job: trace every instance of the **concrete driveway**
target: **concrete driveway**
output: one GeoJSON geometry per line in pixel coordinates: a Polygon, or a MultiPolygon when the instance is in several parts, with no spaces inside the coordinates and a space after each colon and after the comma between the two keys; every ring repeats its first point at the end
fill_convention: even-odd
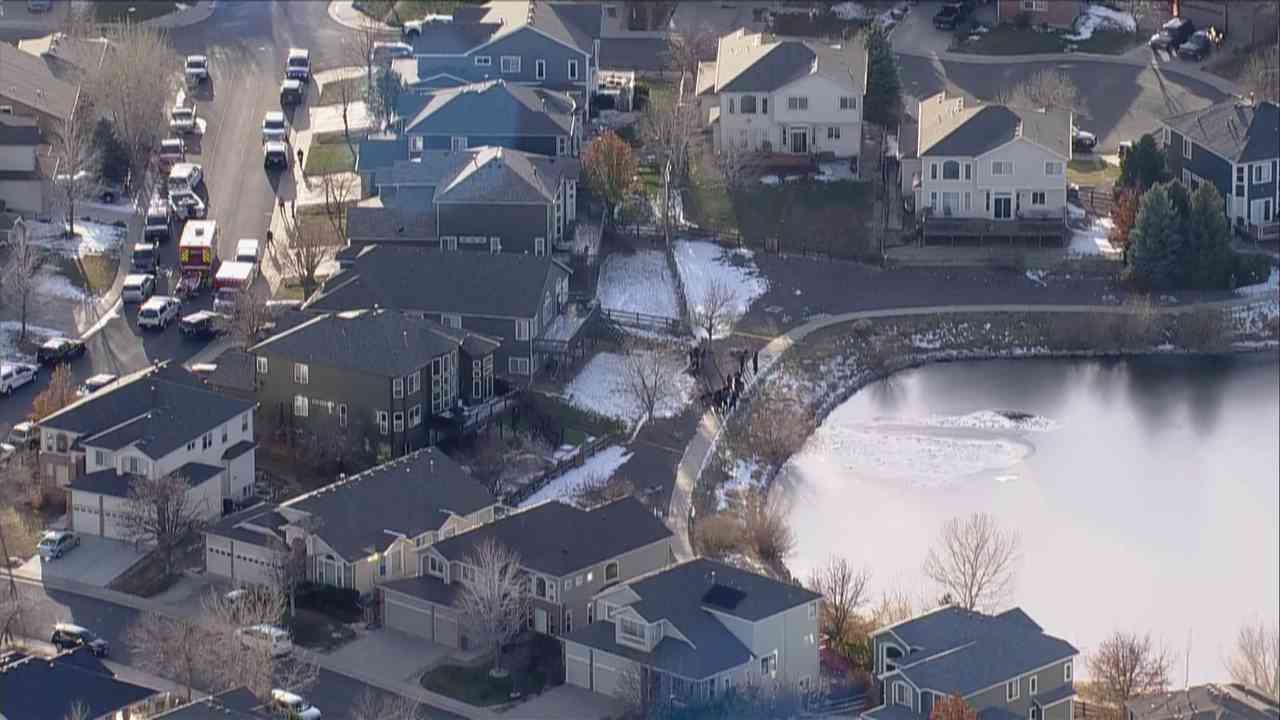
{"type": "Polygon", "coordinates": [[[530,720],[551,720],[561,718],[605,718],[621,716],[625,710],[625,704],[618,699],[595,693],[579,687],[567,685],[560,685],[518,705],[509,712],[512,716],[530,720]]]}
{"type": "Polygon", "coordinates": [[[428,670],[452,658],[455,651],[448,647],[393,630],[384,628],[368,632],[362,628],[357,630],[357,638],[327,654],[333,663],[351,667],[357,667],[369,674],[416,685],[421,675],[428,670]]]}
{"type": "Polygon", "coordinates": [[[895,51],[941,54],[947,52],[953,38],[953,33],[939,30],[933,26],[932,19],[942,4],[941,2],[923,2],[911,7],[909,12],[899,25],[895,27],[891,36],[891,43],[895,51]]]}
{"type": "Polygon", "coordinates": [[[45,562],[37,555],[26,562],[16,572],[21,576],[40,582],[47,576],[99,587],[106,587],[109,583],[143,557],[144,553],[134,549],[134,544],[93,536],[80,535],[80,546],[56,560],[45,562]]]}

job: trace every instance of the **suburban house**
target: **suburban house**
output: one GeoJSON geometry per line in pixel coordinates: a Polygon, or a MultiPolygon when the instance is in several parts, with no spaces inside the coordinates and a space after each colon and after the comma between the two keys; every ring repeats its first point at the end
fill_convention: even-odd
{"type": "Polygon", "coordinates": [[[71,37],[61,32],[38,37],[19,40],[17,46],[21,51],[43,60],[52,74],[61,79],[78,84],[90,74],[99,69],[104,62],[110,46],[108,41],[104,38],[71,37]]]}
{"type": "Polygon", "coordinates": [[[373,161],[361,164],[362,184],[376,195],[347,210],[347,240],[354,245],[383,243],[491,253],[521,253],[545,255],[572,233],[576,215],[578,178],[582,163],[570,157],[549,157],[501,147],[484,147],[462,150],[426,150],[415,160],[400,160],[387,167],[377,167],[373,161]]]}
{"type": "Polygon", "coordinates": [[[226,518],[206,532],[206,571],[241,584],[265,583],[283,545],[305,548],[308,580],[369,594],[381,583],[418,574],[417,549],[501,517],[502,509],[491,493],[447,456],[433,448],[426,448],[292,499],[280,505],[261,505],[226,518]]]}
{"type": "Polygon", "coordinates": [[[1280,238],[1280,109],[1275,102],[1231,99],[1203,109],[1175,115],[1163,120],[1162,137],[1171,174],[1193,189],[1203,182],[1212,183],[1223,197],[1228,220],[1236,230],[1253,238],[1280,238]]]}
{"type": "Polygon", "coordinates": [[[254,402],[217,394],[184,369],[163,364],[139,371],[40,420],[41,440],[39,459],[41,471],[60,486],[68,487],[71,527],[78,532],[120,539],[127,534],[121,522],[131,483],[137,476],[155,478],[173,474],[189,483],[188,500],[206,519],[220,516],[225,506],[246,500],[252,493],[255,476],[254,402]]]}
{"type": "Polygon", "coordinates": [[[915,143],[904,142],[902,168],[904,186],[910,181],[917,215],[923,222],[923,241],[997,237],[1063,243],[1069,236],[1067,225],[1067,165],[1071,158],[1072,113],[1031,110],[981,103],[966,104],[964,98],[950,98],[941,92],[919,103],[915,143]]]}
{"type": "Polygon", "coordinates": [[[435,320],[455,330],[467,330],[496,340],[501,344],[493,355],[497,375],[529,376],[539,369],[544,354],[538,342],[545,338],[568,339],[577,328],[567,327],[568,281],[571,270],[551,257],[505,253],[450,252],[416,248],[372,245],[353,249],[341,262],[341,266],[304,305],[304,309],[330,312],[376,308],[396,310],[435,320]]]}
{"type": "Polygon", "coordinates": [[[863,97],[866,89],[867,56],[864,41],[853,38],[840,48],[806,40],[784,39],[740,29],[719,39],[716,61],[699,64],[697,94],[710,98],[709,116],[717,148],[729,147],[755,153],[774,153],[850,158],[855,168],[862,144],[863,97]]]}
{"type": "Polygon", "coordinates": [[[242,686],[200,699],[195,700],[170,710],[149,716],[152,720],[271,720],[278,717],[275,711],[261,703],[248,688],[242,686]]]}
{"type": "Polygon", "coordinates": [[[45,214],[50,209],[52,194],[46,178],[48,173],[41,170],[42,158],[39,151],[42,144],[42,134],[35,119],[0,112],[0,211],[18,212],[30,216],[45,214]]]}
{"type": "Polygon", "coordinates": [[[674,559],[671,542],[672,532],[636,498],[628,497],[586,511],[558,501],[539,504],[449,538],[419,548],[414,576],[381,585],[385,626],[448,646],[466,648],[467,642],[456,604],[465,583],[474,576],[472,555],[482,542],[493,541],[517,553],[521,569],[528,573],[532,608],[528,625],[536,631],[553,635],[566,635],[576,627],[593,622],[591,597],[602,589],[671,564],[674,559]]]}
{"type": "Polygon", "coordinates": [[[582,130],[581,115],[573,98],[566,93],[497,79],[430,91],[426,94],[404,94],[399,99],[396,122],[399,132],[408,139],[409,154],[402,159],[414,158],[424,150],[460,150],[485,146],[502,147],[545,156],[577,156],[580,149],[582,130]]]}
{"type": "Polygon", "coordinates": [[[448,430],[461,428],[468,408],[482,404],[494,395],[494,354],[500,343],[470,331],[446,327],[434,320],[385,309],[363,309],[321,314],[248,348],[254,359],[256,396],[268,425],[308,430],[327,443],[344,447],[363,445],[366,452],[396,457],[436,443],[448,430]]]}
{"type": "Polygon", "coordinates": [[[1072,671],[1078,650],[1065,641],[1048,634],[1018,607],[993,616],[953,606],[944,606],[872,633],[874,673],[882,685],[882,705],[862,712],[864,720],[928,720],[936,701],[945,696],[960,696],[976,710],[979,718],[1027,718],[1031,720],[1072,720],[1075,691],[1072,671]]]}
{"type": "Polygon", "coordinates": [[[1227,684],[1205,684],[1152,695],[1140,696],[1129,701],[1126,706],[1128,720],[1208,720],[1276,720],[1280,715],[1280,706],[1275,699],[1243,685],[1231,683],[1227,684]]]}
{"type": "Polygon", "coordinates": [[[1061,29],[1072,29],[1077,16],[1089,5],[1085,0],[996,0],[996,15],[997,23],[1023,23],[1025,18],[1026,27],[1038,27],[1046,26],[1061,29]]]}
{"type": "Polygon", "coordinates": [[[735,687],[767,681],[783,682],[804,689],[814,687],[819,678],[818,618],[821,596],[804,588],[763,576],[714,560],[699,558],[606,588],[593,597],[595,621],[565,636],[566,683],[607,695],[617,695],[628,683],[624,677],[637,678],[648,697],[674,698],[693,703],[711,700],[735,687]]]}
{"type": "Polygon", "coordinates": [[[549,2],[542,0],[503,0],[482,5],[460,5],[451,18],[430,19],[408,27],[406,33],[413,45],[417,71],[408,76],[410,90],[446,87],[497,79],[571,93],[584,114],[587,100],[596,87],[596,42],[600,29],[601,6],[597,3],[549,2]]]}
{"type": "Polygon", "coordinates": [[[85,646],[50,658],[9,651],[0,656],[0,696],[3,700],[0,717],[15,720],[80,717],[90,720],[151,717],[152,700],[163,701],[166,694],[144,686],[122,680],[85,646]],[[75,714],[73,708],[78,704],[84,709],[83,714],[75,714]]]}
{"type": "Polygon", "coordinates": [[[4,68],[3,79],[0,83],[0,115],[8,114],[35,118],[47,136],[60,133],[64,120],[71,115],[79,100],[79,85],[56,75],[48,62],[42,57],[25,52],[8,43],[0,42],[0,68],[4,68]]]}
{"type": "Polygon", "coordinates": [[[192,371],[200,375],[206,384],[221,394],[248,399],[254,398],[256,393],[255,380],[255,360],[251,354],[240,348],[231,348],[226,350],[211,363],[202,363],[192,366],[192,371]]]}

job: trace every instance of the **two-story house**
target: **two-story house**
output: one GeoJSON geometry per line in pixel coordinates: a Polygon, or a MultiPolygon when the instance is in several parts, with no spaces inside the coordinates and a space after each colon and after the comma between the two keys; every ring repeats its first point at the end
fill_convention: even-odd
{"type": "Polygon", "coordinates": [[[1031,720],[1072,720],[1075,692],[1073,683],[1074,663],[1079,650],[1063,640],[1048,634],[1018,607],[993,616],[953,606],[945,606],[881,629],[872,634],[874,674],[882,685],[882,704],[861,713],[864,720],[928,720],[935,704],[941,697],[958,696],[970,704],[980,716],[1024,718],[1031,720]]]}
{"type": "Polygon", "coordinates": [[[215,393],[183,368],[159,365],[136,373],[45,418],[38,423],[41,432],[40,467],[46,476],[69,488],[70,526],[78,532],[121,539],[126,535],[121,522],[131,483],[137,477],[155,478],[170,475],[181,477],[191,486],[188,501],[204,518],[220,517],[226,504],[245,501],[252,494],[255,475],[254,402],[215,393]]]}
{"type": "Polygon", "coordinates": [[[372,245],[354,249],[341,262],[341,266],[304,305],[305,309],[319,311],[341,311],[377,308],[396,310],[435,320],[452,329],[464,329],[496,340],[501,344],[493,355],[496,375],[528,377],[538,370],[544,358],[537,341],[557,327],[567,305],[570,269],[551,257],[505,253],[454,252],[407,247],[372,245]]]}
{"type": "Polygon", "coordinates": [[[403,159],[415,158],[424,150],[461,150],[486,146],[501,147],[547,156],[577,156],[580,150],[582,127],[577,103],[567,93],[499,79],[433,90],[425,94],[406,94],[401,96],[397,108],[396,128],[408,141],[409,155],[403,159]]]}
{"type": "Polygon", "coordinates": [[[731,147],[750,152],[832,156],[851,159],[855,168],[862,141],[863,97],[866,89],[867,51],[860,35],[839,48],[808,40],[784,39],[740,29],[719,39],[716,61],[699,66],[697,93],[712,100],[709,115],[717,148],[731,147]]]}
{"type": "Polygon", "coordinates": [[[599,3],[549,2],[542,0],[500,0],[482,5],[463,5],[455,10],[452,19],[438,19],[406,25],[406,37],[412,42],[417,66],[409,89],[445,87],[500,78],[508,82],[532,85],[571,93],[584,113],[586,102],[596,87],[596,46],[600,31],[601,9],[599,3]]]}
{"type": "Polygon", "coordinates": [[[447,416],[461,414],[466,406],[481,404],[494,395],[494,354],[500,342],[466,330],[446,327],[435,320],[386,309],[359,309],[319,315],[251,346],[247,352],[254,356],[255,397],[265,410],[266,423],[278,418],[282,425],[303,429],[346,447],[364,446],[367,453],[377,449],[393,458],[436,443],[449,426],[447,416]]]}
{"type": "Polygon", "coordinates": [[[923,238],[926,242],[961,237],[1050,239],[1061,244],[1067,239],[1067,166],[1071,158],[1072,113],[1027,109],[981,103],[966,103],[963,97],[950,98],[942,92],[919,103],[914,153],[904,154],[902,170],[905,179],[911,177],[917,215],[923,219],[923,238]]]}
{"type": "Polygon", "coordinates": [[[1028,28],[1045,26],[1069,30],[1073,28],[1076,18],[1089,4],[1083,0],[996,0],[996,23],[1022,23],[1024,18],[1028,28]]]}
{"type": "Polygon", "coordinates": [[[18,212],[29,216],[45,214],[50,208],[52,194],[41,168],[39,150],[42,143],[42,134],[35,119],[7,113],[0,113],[0,211],[18,212]]]}
{"type": "Polygon", "coordinates": [[[376,195],[347,210],[347,241],[354,246],[375,243],[422,246],[451,250],[547,255],[569,233],[576,218],[578,178],[582,163],[571,157],[549,157],[501,147],[485,147],[462,150],[427,150],[414,160],[402,160],[384,168],[362,164],[363,183],[376,195]]]}
{"type": "Polygon", "coordinates": [[[9,114],[35,118],[47,137],[60,133],[65,120],[76,109],[79,98],[79,84],[59,77],[44,58],[25,52],[6,42],[0,42],[0,66],[4,71],[0,78],[0,115],[9,114]]]}
{"type": "Polygon", "coordinates": [[[501,507],[490,492],[448,457],[435,448],[426,448],[292,499],[278,506],[261,505],[228,517],[206,531],[206,571],[241,584],[269,583],[270,567],[281,547],[305,547],[308,580],[369,594],[381,583],[418,574],[417,549],[502,516],[501,507]]]}
{"type": "Polygon", "coordinates": [[[1275,102],[1232,99],[1198,110],[1172,116],[1163,120],[1162,137],[1170,172],[1192,190],[1203,182],[1212,183],[1223,197],[1228,220],[1237,231],[1255,238],[1280,238],[1280,109],[1275,102]]]}
{"type": "Polygon", "coordinates": [[[673,698],[689,703],[706,702],[737,687],[777,681],[807,690],[819,680],[818,616],[821,596],[802,587],[761,576],[711,559],[699,558],[605,589],[594,596],[594,622],[565,636],[566,682],[604,695],[617,695],[638,680],[648,698],[673,698]]]}
{"type": "Polygon", "coordinates": [[[1136,697],[1126,703],[1126,715],[1129,720],[1180,720],[1210,718],[1217,720],[1276,720],[1280,715],[1280,702],[1240,683],[1199,685],[1157,694],[1136,697]]]}
{"type": "Polygon", "coordinates": [[[528,621],[532,630],[560,636],[594,620],[591,597],[602,589],[671,564],[674,560],[670,529],[636,498],[628,497],[587,510],[556,501],[532,506],[452,537],[440,536],[435,543],[419,548],[415,577],[382,584],[385,626],[452,647],[467,647],[457,603],[463,584],[474,578],[473,553],[483,543],[491,540],[517,553],[521,569],[527,574],[532,611],[528,621]]]}

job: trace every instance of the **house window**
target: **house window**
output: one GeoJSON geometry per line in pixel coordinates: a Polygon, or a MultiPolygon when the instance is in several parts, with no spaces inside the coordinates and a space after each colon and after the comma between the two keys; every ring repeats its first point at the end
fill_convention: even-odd
{"type": "Polygon", "coordinates": [[[535,62],[535,78],[540,80],[546,78],[546,62],[542,59],[537,59],[535,62]]]}
{"type": "Polygon", "coordinates": [[[812,601],[814,602],[809,603],[807,610],[808,619],[812,620],[817,618],[818,612],[818,605],[817,601],[812,601]]]}
{"type": "Polygon", "coordinates": [[[441,313],[440,320],[441,324],[447,327],[458,329],[462,328],[462,319],[460,314],[441,313]]]}
{"type": "Polygon", "coordinates": [[[546,246],[546,237],[534,237],[535,255],[540,256],[545,255],[547,251],[546,246]]]}
{"type": "Polygon", "coordinates": [[[406,377],[406,394],[412,395],[421,389],[421,371],[415,371],[406,377]]]}
{"type": "Polygon", "coordinates": [[[963,172],[964,180],[969,181],[972,179],[972,163],[967,162],[963,164],[963,172]]]}
{"type": "Polygon", "coordinates": [[[641,623],[632,619],[623,617],[619,619],[618,625],[621,635],[625,638],[640,642],[646,641],[646,631],[645,626],[641,623]]]}
{"type": "Polygon", "coordinates": [[[386,555],[379,555],[379,568],[378,572],[380,577],[385,577],[387,569],[386,566],[386,555]]]}
{"type": "Polygon", "coordinates": [[[771,653],[762,657],[760,665],[761,673],[761,677],[775,677],[777,670],[777,652],[776,650],[771,653]]]}
{"type": "Polygon", "coordinates": [[[765,96],[761,98],[761,114],[767,114],[769,110],[768,106],[769,98],[765,96]]]}
{"type": "Polygon", "coordinates": [[[249,416],[247,413],[242,415],[242,419],[241,426],[242,433],[248,433],[249,429],[249,416]]]}
{"type": "Polygon", "coordinates": [[[422,406],[420,405],[414,405],[409,411],[409,427],[417,427],[421,425],[422,417],[422,406]]]}
{"type": "Polygon", "coordinates": [[[827,140],[840,140],[841,136],[841,130],[839,126],[828,126],[827,131],[827,140]]]}
{"type": "Polygon", "coordinates": [[[268,358],[264,356],[258,356],[256,359],[256,363],[257,373],[260,375],[264,375],[268,373],[268,358]]]}
{"type": "Polygon", "coordinates": [[[302,363],[294,363],[294,382],[297,384],[305,385],[309,383],[309,365],[302,363]]]}
{"type": "Polygon", "coordinates": [[[530,320],[516,320],[515,326],[516,340],[528,340],[530,336],[530,320]]]}
{"type": "Polygon", "coordinates": [[[581,586],[584,581],[584,574],[578,574],[575,578],[575,586],[581,586]]]}
{"type": "Polygon", "coordinates": [[[1059,162],[1045,162],[1045,172],[1046,176],[1061,176],[1063,173],[1063,163],[1059,162]]]}
{"type": "Polygon", "coordinates": [[[221,429],[221,440],[222,444],[226,444],[228,441],[228,434],[229,430],[228,426],[224,424],[221,429]]]}
{"type": "Polygon", "coordinates": [[[838,103],[839,110],[844,111],[857,110],[857,99],[853,96],[840,96],[838,103]]]}
{"type": "Polygon", "coordinates": [[[516,358],[514,357],[509,359],[509,367],[508,372],[517,375],[526,375],[530,374],[530,362],[528,357],[516,358]]]}
{"type": "Polygon", "coordinates": [[[1183,157],[1189,160],[1192,156],[1192,144],[1189,138],[1183,136],[1183,157]]]}
{"type": "Polygon", "coordinates": [[[1026,12],[1043,12],[1047,10],[1048,0],[1022,0],[1021,5],[1022,10],[1026,12]]]}
{"type": "Polygon", "coordinates": [[[1064,662],[1063,671],[1064,682],[1068,683],[1072,682],[1073,668],[1073,663],[1069,661],[1065,663],[1064,662]]]}
{"type": "Polygon", "coordinates": [[[424,148],[424,137],[419,135],[410,136],[409,140],[411,152],[422,152],[424,148]]]}
{"type": "Polygon", "coordinates": [[[727,101],[727,110],[728,114],[735,114],[736,112],[735,108],[736,106],[734,97],[729,97],[727,101]]]}
{"type": "Polygon", "coordinates": [[[960,179],[960,162],[953,160],[947,160],[942,163],[942,180],[956,180],[960,179]]]}
{"type": "Polygon", "coordinates": [[[1042,191],[1036,191],[1031,193],[1031,204],[1034,206],[1044,206],[1046,203],[1046,194],[1042,191]]]}
{"type": "Polygon", "coordinates": [[[907,705],[907,695],[905,683],[900,682],[895,682],[893,686],[893,702],[897,705],[907,705]]]}
{"type": "Polygon", "coordinates": [[[937,201],[937,192],[930,192],[929,198],[929,207],[935,208],[938,206],[937,201]]]}
{"type": "Polygon", "coordinates": [[[572,610],[566,610],[565,612],[563,632],[567,634],[572,631],[572,610]]]}
{"type": "Polygon", "coordinates": [[[964,204],[963,206],[965,211],[971,211],[971,192],[964,192],[963,196],[964,200],[964,204]]]}
{"type": "Polygon", "coordinates": [[[808,98],[803,96],[799,97],[787,97],[788,109],[794,111],[807,111],[808,107],[808,98]]]}
{"type": "Polygon", "coordinates": [[[1010,161],[992,161],[992,176],[1007,176],[1013,174],[1013,163],[1010,161]]]}
{"type": "Polygon", "coordinates": [[[489,237],[490,251],[492,253],[500,253],[502,249],[501,238],[497,236],[489,237]]]}
{"type": "Polygon", "coordinates": [[[466,136],[451,136],[450,141],[450,151],[460,151],[468,149],[468,140],[466,136]]]}
{"type": "Polygon", "coordinates": [[[757,103],[757,98],[753,95],[746,95],[741,98],[741,112],[744,114],[755,114],[757,111],[756,107],[757,103]]]}
{"type": "Polygon", "coordinates": [[[568,62],[568,78],[571,80],[578,80],[578,59],[570,59],[568,62]]]}
{"type": "Polygon", "coordinates": [[[293,402],[294,417],[308,417],[309,411],[309,403],[307,398],[302,395],[295,395],[293,402]]]}
{"type": "Polygon", "coordinates": [[[501,56],[500,61],[500,71],[505,74],[512,74],[521,72],[521,56],[501,56]]]}
{"type": "Polygon", "coordinates": [[[1253,165],[1253,182],[1254,184],[1269,182],[1271,179],[1271,168],[1269,163],[1257,163],[1253,165]]]}
{"type": "Polygon", "coordinates": [[[194,440],[187,444],[187,448],[186,448],[188,452],[194,452],[195,450],[195,446],[196,444],[194,440]]]}
{"type": "Polygon", "coordinates": [[[95,462],[97,466],[102,467],[112,464],[109,452],[102,450],[95,450],[95,462]]]}
{"type": "Polygon", "coordinates": [[[605,582],[609,582],[617,580],[619,576],[619,564],[616,560],[606,564],[604,574],[605,582]]]}
{"type": "Polygon", "coordinates": [[[930,180],[937,180],[939,175],[938,170],[938,165],[936,162],[930,164],[930,180]]]}
{"type": "Polygon", "coordinates": [[[474,63],[477,66],[484,66],[486,67],[491,66],[492,63],[491,56],[483,55],[475,56],[474,63]]]}
{"type": "Polygon", "coordinates": [[[402,432],[404,429],[404,412],[395,412],[393,418],[393,429],[397,432],[402,432]]]}
{"type": "Polygon", "coordinates": [[[815,633],[808,633],[804,635],[804,640],[805,644],[811,646],[815,644],[815,633]]]}
{"type": "Polygon", "coordinates": [[[348,422],[348,411],[346,403],[340,403],[338,406],[339,427],[346,427],[348,422]]]}
{"type": "Polygon", "coordinates": [[[428,557],[428,573],[438,576],[444,576],[445,568],[444,562],[435,556],[433,555],[428,557]]]}
{"type": "Polygon", "coordinates": [[[564,156],[567,152],[568,146],[566,137],[562,136],[557,136],[557,156],[564,156]]]}
{"type": "Polygon", "coordinates": [[[393,378],[392,384],[393,398],[399,399],[404,397],[404,382],[402,378],[393,378]]]}
{"type": "Polygon", "coordinates": [[[1038,676],[1032,675],[1029,679],[1029,694],[1033,696],[1037,694],[1038,690],[1038,676]]]}
{"type": "Polygon", "coordinates": [[[384,435],[388,434],[389,430],[389,417],[387,411],[376,411],[376,421],[379,428],[379,432],[384,435]]]}
{"type": "Polygon", "coordinates": [[[1012,701],[1018,699],[1020,696],[1020,689],[1019,680],[1017,679],[1006,682],[1006,697],[1007,701],[1012,701]]]}

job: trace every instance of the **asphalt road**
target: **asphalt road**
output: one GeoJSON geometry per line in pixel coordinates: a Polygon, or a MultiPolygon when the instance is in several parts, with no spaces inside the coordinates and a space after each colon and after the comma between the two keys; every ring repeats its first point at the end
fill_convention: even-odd
{"type": "MultiPolygon", "coordinates": [[[[125,638],[126,629],[140,616],[140,611],[94,598],[55,590],[48,590],[39,585],[20,581],[18,588],[23,600],[28,632],[40,640],[48,641],[48,634],[56,622],[71,622],[88,628],[110,643],[110,660],[130,666],[132,659],[125,638]]],[[[301,693],[329,717],[351,717],[353,709],[366,691],[380,696],[383,691],[343,675],[321,669],[317,681],[301,693]]],[[[429,720],[458,718],[459,716],[432,708],[427,708],[421,717],[429,720]]]]}

